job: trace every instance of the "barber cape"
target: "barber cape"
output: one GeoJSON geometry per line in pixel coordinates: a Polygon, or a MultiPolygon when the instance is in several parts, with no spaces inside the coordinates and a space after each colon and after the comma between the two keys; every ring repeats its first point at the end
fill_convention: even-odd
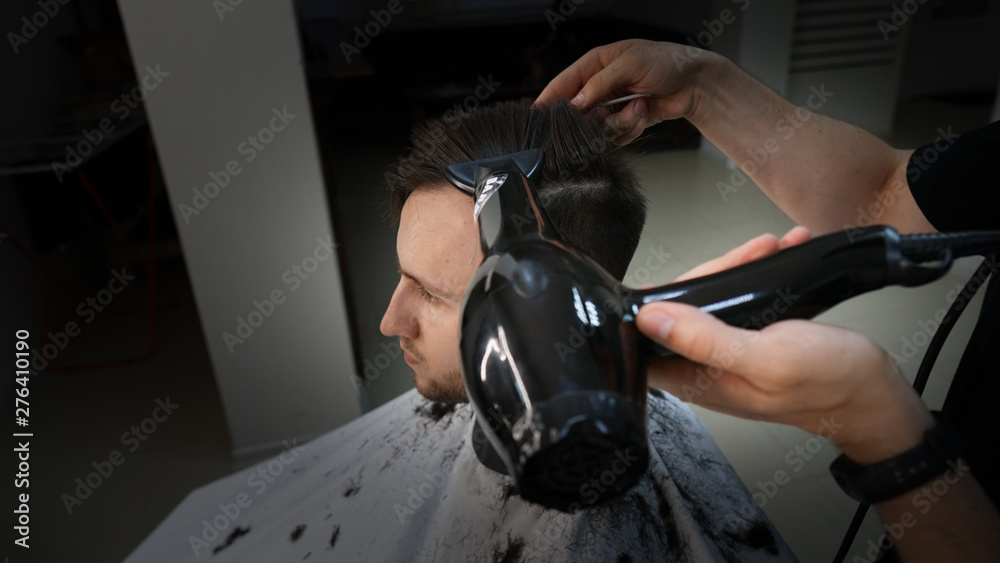
{"type": "Polygon", "coordinates": [[[307,444],[289,447],[275,458],[195,490],[126,558],[126,563],[177,562],[344,562],[367,561],[409,562],[630,561],[765,561],[796,559],[761,511],[693,412],[677,399],[658,391],[650,391],[648,409],[650,460],[646,475],[619,500],[568,515],[520,499],[512,478],[484,467],[473,450],[474,415],[470,405],[433,404],[412,390],[364,416],[307,444]]]}

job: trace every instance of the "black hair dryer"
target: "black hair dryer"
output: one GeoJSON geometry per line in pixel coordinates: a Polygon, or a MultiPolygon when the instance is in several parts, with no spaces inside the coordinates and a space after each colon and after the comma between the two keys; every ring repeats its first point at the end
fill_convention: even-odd
{"type": "Polygon", "coordinates": [[[946,235],[917,235],[902,237],[890,227],[871,227],[827,235],[748,264],[710,276],[642,291],[625,288],[598,264],[563,241],[543,210],[531,179],[543,156],[539,149],[449,166],[445,177],[459,189],[472,194],[484,260],[470,280],[462,305],[460,332],[461,367],[466,392],[492,449],[486,454],[476,449],[482,463],[512,475],[524,499],[567,512],[594,506],[620,496],[639,480],[648,465],[645,367],[650,360],[671,353],[640,334],[633,322],[640,306],[656,300],[673,300],[695,305],[731,324],[756,328],[787,318],[810,318],[847,298],[892,284],[918,285],[938,279],[949,270],[956,246],[974,254],[983,241],[946,235]]]}

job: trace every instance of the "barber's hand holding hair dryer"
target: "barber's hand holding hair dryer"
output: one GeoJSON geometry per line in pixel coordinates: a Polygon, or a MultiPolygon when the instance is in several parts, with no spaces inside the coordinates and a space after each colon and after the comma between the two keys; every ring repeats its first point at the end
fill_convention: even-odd
{"type": "MultiPolygon", "coordinates": [[[[710,409],[745,418],[790,424],[817,433],[823,419],[842,425],[831,438],[851,461],[865,467],[893,458],[922,444],[936,422],[889,355],[870,339],[850,330],[805,320],[784,320],[757,331],[734,327],[695,307],[675,302],[655,302],[642,306],[636,320],[640,332],[682,356],[660,359],[648,366],[648,383],[710,409]],[[703,373],[713,374],[710,386],[696,380],[703,373]]],[[[620,145],[636,139],[646,127],[669,119],[686,118],[727,155],[738,160],[772,133],[776,122],[797,109],[723,57],[685,45],[631,40],[596,48],[559,74],[538,97],[538,105],[564,97],[583,110],[627,94],[650,94],[633,100],[604,120],[620,145]]],[[[775,154],[749,176],[791,217],[819,235],[856,222],[856,210],[905,179],[909,151],[896,150],[855,126],[814,113],[775,154]]],[[[894,543],[905,561],[1000,561],[1000,517],[972,475],[965,472],[925,514],[913,509],[912,491],[874,504],[886,525],[902,523],[906,532],[894,543]]],[[[799,226],[781,238],[763,235],[688,273],[688,277],[712,274],[808,241],[810,233],[799,226]]],[[[894,202],[879,219],[902,233],[935,233],[907,190],[897,190],[894,202]]]]}

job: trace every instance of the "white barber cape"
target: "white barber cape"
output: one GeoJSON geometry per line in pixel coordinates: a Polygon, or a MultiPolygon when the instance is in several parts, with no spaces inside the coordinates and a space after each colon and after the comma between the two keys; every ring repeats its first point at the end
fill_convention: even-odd
{"type": "Polygon", "coordinates": [[[570,515],[526,502],[516,495],[513,479],[484,467],[472,450],[473,412],[468,404],[452,406],[429,402],[413,390],[336,430],[303,445],[288,449],[273,459],[195,490],[126,558],[126,563],[188,562],[241,563],[386,561],[391,562],[541,562],[752,561],[796,560],[790,550],[760,510],[693,411],[675,398],[655,390],[648,395],[650,462],[645,476],[622,499],[570,515]]]}

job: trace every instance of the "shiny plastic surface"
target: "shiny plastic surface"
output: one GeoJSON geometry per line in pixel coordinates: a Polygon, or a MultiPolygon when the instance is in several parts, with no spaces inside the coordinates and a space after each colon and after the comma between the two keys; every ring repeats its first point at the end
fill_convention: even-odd
{"type": "Polygon", "coordinates": [[[460,337],[463,376],[467,394],[493,446],[516,481],[522,498],[567,511],[603,502],[627,490],[644,473],[648,458],[645,424],[646,378],[635,358],[637,333],[634,324],[622,321],[627,311],[616,281],[587,256],[564,244],[547,219],[527,179],[511,161],[507,166],[492,166],[489,177],[479,179],[476,196],[480,233],[486,258],[469,283],[463,304],[460,337]],[[606,471],[622,467],[614,462],[624,456],[640,458],[601,493],[584,494],[583,486],[606,471]]]}
{"type": "MultiPolygon", "coordinates": [[[[901,237],[892,227],[874,226],[828,234],[762,259],[712,275],[660,287],[629,292],[627,321],[632,321],[642,305],[656,301],[675,301],[695,305],[732,325],[752,329],[760,329],[777,321],[795,318],[811,318],[849,298],[893,284],[918,285],[938,279],[948,271],[951,262],[949,254],[936,265],[914,264],[899,253],[901,237]]],[[[643,359],[648,360],[650,354],[668,356],[671,352],[643,338],[643,359]]]]}
{"type": "MultiPolygon", "coordinates": [[[[757,329],[786,318],[811,318],[845,299],[892,284],[917,285],[938,279],[950,267],[951,253],[944,253],[936,265],[915,264],[900,254],[900,236],[891,227],[875,226],[829,234],[749,264],[709,276],[642,291],[625,288],[588,257],[563,242],[541,206],[528,175],[537,168],[540,154],[530,152],[449,167],[448,178],[462,190],[474,185],[475,213],[485,259],[468,284],[462,307],[460,348],[464,385],[480,425],[507,472],[515,478],[522,498],[567,512],[602,503],[623,494],[641,477],[648,463],[645,366],[651,359],[672,353],[639,334],[633,322],[640,306],[653,301],[671,300],[693,304],[731,324],[757,329]],[[610,471],[616,476],[611,485],[597,489],[585,486],[610,471]],[[619,473],[616,461],[624,457],[641,460],[619,473]]],[[[480,456],[486,466],[496,465],[480,456]]]]}

